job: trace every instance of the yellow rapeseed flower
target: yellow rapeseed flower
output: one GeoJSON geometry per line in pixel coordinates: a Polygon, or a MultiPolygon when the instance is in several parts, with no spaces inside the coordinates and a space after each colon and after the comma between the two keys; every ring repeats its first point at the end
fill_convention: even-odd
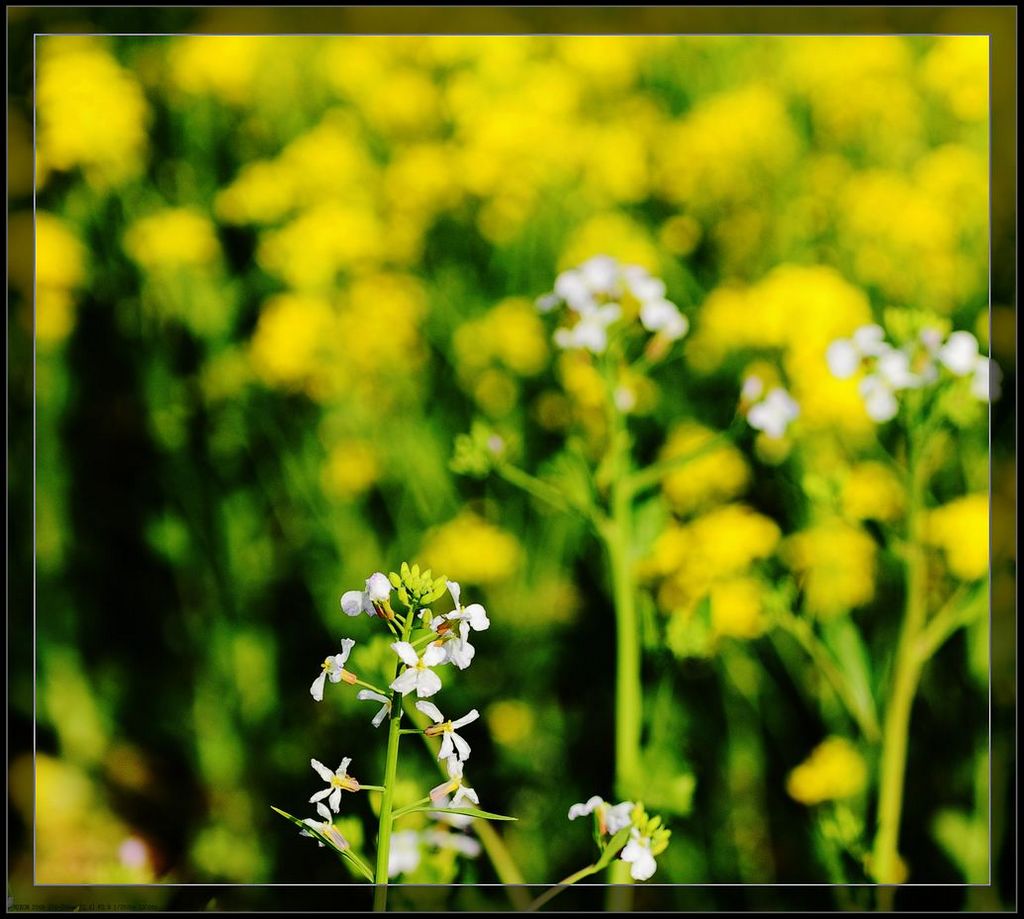
{"type": "Polygon", "coordinates": [[[989,113],[989,41],[986,35],[972,36],[948,36],[937,40],[934,46],[924,59],[922,69],[923,80],[926,86],[944,96],[955,116],[966,121],[981,121],[987,118],[989,113]]]}
{"type": "Polygon", "coordinates": [[[268,37],[226,36],[191,36],[174,41],[168,52],[171,85],[193,95],[209,94],[230,104],[240,105],[252,102],[256,78],[261,67],[269,66],[262,59],[266,52],[274,48],[268,37]]]}
{"type": "Polygon", "coordinates": [[[250,343],[250,355],[254,372],[258,378],[269,385],[295,389],[306,389],[323,374],[323,366],[331,360],[330,344],[337,339],[337,314],[331,304],[322,298],[287,292],[271,298],[264,305],[250,343]]]}
{"type": "Polygon", "coordinates": [[[208,265],[217,258],[220,249],[213,224],[206,216],[190,208],[169,208],[136,220],[125,233],[124,246],[129,256],[141,266],[150,271],[181,268],[195,268],[208,265]]]}
{"type": "Polygon", "coordinates": [[[844,514],[855,520],[872,519],[889,523],[900,518],[905,504],[905,490],[903,484],[890,468],[881,463],[868,461],[853,466],[842,481],[841,502],[844,514]]]}
{"type": "MultiPolygon", "coordinates": [[[[36,243],[35,265],[36,273],[35,304],[35,330],[38,342],[42,345],[56,344],[66,339],[74,325],[75,311],[74,291],[83,284],[86,267],[86,250],[67,222],[49,212],[37,211],[35,219],[36,243]]],[[[29,270],[19,283],[26,298],[32,298],[31,259],[19,263],[29,270]]]]}
{"type": "Polygon", "coordinates": [[[804,593],[806,607],[811,613],[824,617],[834,616],[870,601],[874,595],[875,560],[877,548],[873,539],[861,529],[837,519],[823,522],[789,537],[783,543],[780,554],[789,567],[797,573],[804,593]]]}
{"type": "Polygon", "coordinates": [[[865,786],[867,778],[867,766],[862,756],[853,744],[844,738],[835,736],[828,738],[815,748],[807,759],[791,771],[787,780],[787,790],[791,797],[803,804],[814,805],[825,801],[847,798],[860,793],[865,786]]]}
{"type": "Polygon", "coordinates": [[[379,471],[376,453],[370,445],[359,441],[348,440],[334,445],[329,451],[321,473],[321,482],[325,492],[335,498],[350,499],[361,494],[370,488],[377,480],[379,471]]]}
{"type": "Polygon", "coordinates": [[[50,36],[41,39],[36,93],[37,111],[37,179],[41,186],[50,171],[82,168],[88,181],[99,186],[119,182],[140,172],[147,145],[148,106],[140,86],[131,72],[120,66],[111,52],[112,40],[93,37],[50,36]]]}
{"type": "Polygon", "coordinates": [[[710,594],[711,600],[711,620],[713,631],[718,635],[737,638],[755,638],[763,632],[766,624],[764,616],[762,599],[764,591],[764,585],[756,579],[748,577],[726,579],[712,585],[710,594]]]}
{"type": "Polygon", "coordinates": [[[488,584],[504,581],[516,573],[522,561],[523,550],[515,536],[493,524],[471,511],[465,509],[453,519],[432,531],[426,538],[419,557],[435,571],[457,572],[461,583],[488,584]]]}
{"type": "Polygon", "coordinates": [[[958,578],[969,581],[984,577],[989,571],[989,500],[986,494],[972,494],[954,500],[928,513],[926,531],[929,543],[943,549],[950,571],[958,578]]]}
{"type": "MultiPolygon", "coordinates": [[[[749,482],[749,469],[741,452],[730,442],[724,441],[669,473],[663,480],[663,491],[671,507],[677,514],[686,515],[741,494],[749,482]]],[[[693,422],[683,422],[670,431],[658,460],[667,460],[699,451],[716,436],[713,431],[693,422]]]]}

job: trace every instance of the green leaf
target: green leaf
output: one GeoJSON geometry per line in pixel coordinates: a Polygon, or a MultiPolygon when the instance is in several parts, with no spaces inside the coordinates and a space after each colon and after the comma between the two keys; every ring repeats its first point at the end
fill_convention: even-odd
{"type": "Polygon", "coordinates": [[[857,705],[861,713],[869,714],[877,722],[877,713],[872,692],[872,682],[871,661],[862,637],[857,627],[847,615],[822,623],[822,633],[824,641],[833,654],[851,689],[857,705]]]}
{"type": "Polygon", "coordinates": [[[625,846],[629,838],[632,827],[628,826],[619,830],[609,841],[602,852],[601,856],[595,864],[595,868],[599,870],[606,868],[625,846]]]}
{"type": "Polygon", "coordinates": [[[496,814],[469,807],[463,808],[439,808],[430,804],[424,804],[401,812],[400,816],[418,812],[426,812],[446,814],[454,814],[474,817],[487,820],[502,821],[517,821],[518,818],[496,814]]]}
{"type": "Polygon", "coordinates": [[[371,883],[374,883],[374,875],[365,863],[349,849],[342,849],[335,845],[330,839],[302,820],[272,805],[271,809],[280,815],[311,835],[333,851],[348,866],[371,883]]]}

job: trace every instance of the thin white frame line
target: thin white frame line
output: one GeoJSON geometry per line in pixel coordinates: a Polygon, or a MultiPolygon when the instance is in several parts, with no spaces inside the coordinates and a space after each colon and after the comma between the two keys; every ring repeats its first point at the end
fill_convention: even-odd
{"type": "MultiPolygon", "coordinates": [[[[33,315],[32,319],[33,391],[33,573],[33,887],[147,887],[162,888],[189,887],[366,887],[359,883],[317,884],[289,883],[258,884],[209,883],[95,884],[36,884],[37,816],[36,774],[37,744],[37,573],[36,547],[37,395],[36,315],[37,295],[36,260],[36,126],[37,38],[64,37],[142,38],[183,37],[214,38],[236,37],[255,38],[430,38],[434,37],[485,38],[717,38],[743,37],[760,38],[871,38],[875,37],[930,38],[988,37],[988,194],[989,216],[988,265],[989,359],[992,351],[992,260],[993,243],[992,170],[993,147],[992,142],[992,32],[855,32],[845,33],[811,32],[788,33],[780,32],[619,33],[609,32],[566,33],[470,33],[466,32],[412,33],[308,32],[284,33],[124,32],[33,32],[32,105],[33,137],[33,315]]],[[[993,886],[992,817],[992,617],[992,398],[988,402],[989,504],[989,587],[988,746],[988,883],[906,883],[898,885],[871,883],[771,883],[645,884],[649,887],[795,887],[851,888],[896,886],[910,888],[924,887],[965,888],[993,886]]],[[[488,887],[556,887],[560,884],[486,884],[414,885],[389,882],[389,886],[488,887]]],[[[721,9],[713,6],[692,7],[649,7],[653,10],[721,9]]],[[[749,5],[732,9],[789,9],[784,5],[764,7],[749,5]]],[[[617,884],[576,884],[588,888],[619,886],[617,884]]],[[[612,5],[592,8],[629,10],[634,8],[612,5]]],[[[832,9],[863,9],[871,5],[852,5],[832,9]]],[[[381,9],[371,5],[335,9],[381,9]]],[[[413,5],[390,7],[394,9],[423,9],[413,5]]],[[[430,9],[463,9],[456,6],[437,6],[430,9]]],[[[508,9],[499,5],[478,7],[486,9],[508,9]]],[[[544,6],[525,6],[526,9],[552,9],[544,6]]],[[[211,8],[224,9],[236,7],[222,5],[211,8]]],[[[960,9],[951,5],[939,9],[960,9]]],[[[169,9],[189,9],[185,5],[169,9]]]]}

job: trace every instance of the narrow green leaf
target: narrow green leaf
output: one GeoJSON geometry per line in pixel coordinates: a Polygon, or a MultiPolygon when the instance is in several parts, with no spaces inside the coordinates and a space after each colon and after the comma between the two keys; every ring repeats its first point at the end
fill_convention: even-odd
{"type": "Polygon", "coordinates": [[[455,814],[474,817],[487,820],[502,821],[517,821],[518,818],[495,814],[470,807],[464,808],[439,808],[430,804],[426,804],[404,810],[398,816],[404,816],[411,813],[422,812],[449,814],[455,814]]]}
{"type": "Polygon", "coordinates": [[[628,826],[618,831],[609,841],[602,852],[601,856],[594,866],[599,870],[606,868],[625,846],[629,838],[632,827],[628,826]]]}
{"type": "Polygon", "coordinates": [[[355,853],[348,849],[342,849],[335,845],[332,841],[314,827],[310,826],[300,819],[272,805],[272,809],[277,813],[311,835],[330,849],[343,861],[370,882],[374,883],[374,876],[369,868],[355,853]]]}

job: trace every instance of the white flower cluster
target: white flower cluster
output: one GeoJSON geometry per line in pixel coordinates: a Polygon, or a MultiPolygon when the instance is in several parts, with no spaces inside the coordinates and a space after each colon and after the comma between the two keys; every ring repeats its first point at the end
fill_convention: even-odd
{"type": "Polygon", "coordinates": [[[568,813],[569,820],[593,814],[598,835],[602,845],[606,845],[615,834],[630,827],[630,837],[617,856],[630,865],[630,875],[635,880],[647,880],[655,873],[657,866],[655,856],[667,848],[670,832],[662,826],[660,818],[648,818],[642,806],[628,800],[612,806],[597,795],[584,802],[572,805],[568,813]]]}
{"type": "Polygon", "coordinates": [[[666,287],[663,281],[650,275],[644,268],[636,265],[622,265],[611,256],[599,255],[591,258],[577,267],[563,272],[557,277],[553,291],[540,297],[536,302],[539,311],[549,312],[562,305],[567,306],[569,323],[558,328],[554,335],[554,343],[561,349],[585,349],[597,355],[607,350],[609,328],[624,316],[623,302],[628,299],[638,306],[640,322],[646,330],[669,342],[682,338],[688,332],[689,322],[676,305],[666,298],[666,287]]]}
{"type": "MultiPolygon", "coordinates": [[[[423,846],[427,846],[440,850],[452,850],[466,857],[475,858],[481,854],[482,848],[477,840],[463,833],[450,831],[437,824],[422,831],[408,830],[393,834],[390,841],[388,872],[389,877],[395,877],[400,874],[415,871],[421,862],[423,846]]],[[[437,814],[439,820],[457,815],[437,814]]],[[[473,820],[464,816],[464,820],[473,820]]]]}
{"type": "Polygon", "coordinates": [[[764,382],[757,375],[750,375],[744,381],[741,394],[741,402],[746,407],[747,421],[754,429],[762,432],[769,438],[778,439],[784,436],[788,427],[799,415],[799,406],[786,390],[780,387],[774,387],[767,391],[764,382]]]}
{"type": "Polygon", "coordinates": [[[875,323],[858,328],[849,339],[837,339],[829,345],[826,356],[830,371],[839,379],[851,379],[859,370],[867,371],[858,384],[867,413],[872,420],[883,423],[895,417],[900,406],[895,394],[905,390],[922,388],[939,380],[941,366],[956,378],[971,378],[971,392],[979,400],[988,400],[998,396],[998,368],[987,356],[980,354],[977,339],[970,332],[955,331],[944,341],[941,333],[934,329],[924,329],[916,341],[899,349],[885,340],[885,331],[875,323]]]}

